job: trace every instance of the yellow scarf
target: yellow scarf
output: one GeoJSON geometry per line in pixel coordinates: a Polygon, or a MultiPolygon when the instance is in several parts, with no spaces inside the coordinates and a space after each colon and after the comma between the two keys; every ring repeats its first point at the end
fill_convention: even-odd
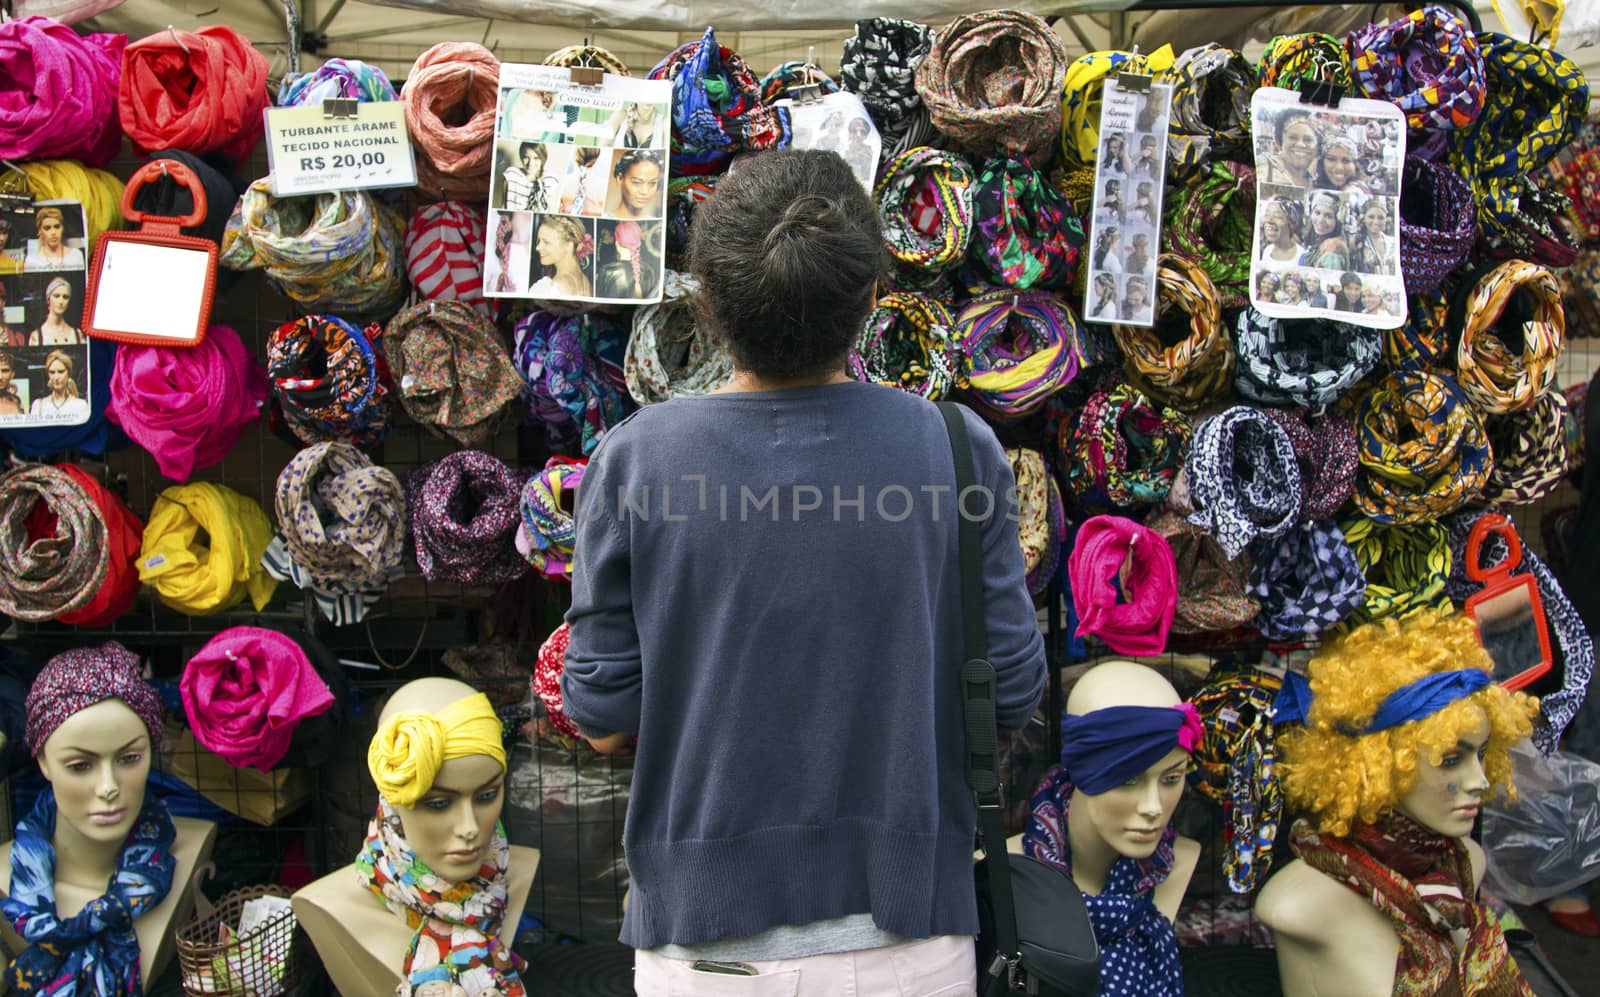
{"type": "Polygon", "coordinates": [[[506,756],[502,740],[502,727],[487,696],[481,693],[454,702],[436,714],[421,712],[398,712],[384,721],[368,747],[368,767],[379,793],[392,805],[411,807],[430,790],[442,764],[450,759],[487,754],[506,767],[506,756]]]}
{"type": "Polygon", "coordinates": [[[264,608],[279,583],[261,566],[261,559],[272,537],[272,525],[257,502],[220,484],[197,482],[167,488],[158,497],[144,533],[137,565],[141,581],[152,585],[164,604],[188,615],[211,615],[234,607],[248,595],[257,611],[264,608]],[[201,529],[207,533],[209,547],[196,542],[201,529]]]}

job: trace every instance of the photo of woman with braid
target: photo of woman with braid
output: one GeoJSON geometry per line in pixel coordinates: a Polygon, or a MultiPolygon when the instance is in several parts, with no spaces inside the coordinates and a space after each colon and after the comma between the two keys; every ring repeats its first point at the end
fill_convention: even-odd
{"type": "Polygon", "coordinates": [[[87,340],[82,331],[71,323],[73,317],[81,317],[81,305],[74,310],[73,302],[79,298],[74,289],[74,281],[80,282],[84,279],[81,273],[73,273],[70,280],[65,276],[52,277],[45,288],[44,294],[46,313],[42,323],[29,334],[28,345],[35,346],[70,345],[85,344],[87,340]]]}
{"type": "Polygon", "coordinates": [[[665,210],[664,192],[665,170],[659,153],[651,150],[619,150],[614,154],[610,185],[606,198],[605,216],[628,219],[663,218],[665,210]]]}
{"type": "Polygon", "coordinates": [[[529,296],[563,299],[592,297],[593,289],[591,275],[594,262],[594,240],[587,223],[579,219],[561,215],[544,215],[537,220],[533,254],[542,275],[529,289],[529,296]]]}
{"type": "Polygon", "coordinates": [[[1121,258],[1121,230],[1116,224],[1098,228],[1091,260],[1093,270],[1110,273],[1120,273],[1124,270],[1121,258]]]}
{"type": "Polygon", "coordinates": [[[1125,321],[1148,322],[1150,318],[1151,303],[1149,296],[1149,282],[1145,277],[1131,276],[1125,279],[1124,290],[1124,298],[1121,311],[1121,318],[1125,321]]]}
{"type": "Polygon", "coordinates": [[[596,272],[596,296],[602,298],[637,301],[654,299],[657,295],[661,280],[664,227],[660,222],[643,224],[631,220],[598,222],[598,244],[600,262],[596,272]]]}
{"type": "Polygon", "coordinates": [[[602,154],[602,150],[592,146],[582,146],[575,149],[573,160],[563,181],[558,209],[562,214],[600,215],[605,207],[607,184],[610,171],[610,159],[602,154]]]}
{"type": "Polygon", "coordinates": [[[1088,315],[1089,319],[1109,323],[1118,320],[1117,287],[1116,278],[1109,273],[1100,273],[1095,276],[1088,315]]]}
{"type": "Polygon", "coordinates": [[[492,237],[491,251],[484,260],[484,289],[488,295],[520,295],[526,291],[531,269],[533,218],[532,212],[500,212],[490,211],[490,222],[492,237]]]}
{"type": "Polygon", "coordinates": [[[546,212],[555,207],[560,185],[559,175],[565,158],[557,156],[558,162],[551,163],[551,149],[563,154],[566,148],[527,141],[514,143],[501,141],[497,149],[498,167],[490,206],[507,210],[546,212]]]}
{"type": "Polygon", "coordinates": [[[89,403],[83,399],[76,381],[74,361],[67,351],[58,349],[49,352],[45,360],[47,394],[33,402],[29,413],[31,417],[52,420],[82,420],[90,415],[89,403]]]}

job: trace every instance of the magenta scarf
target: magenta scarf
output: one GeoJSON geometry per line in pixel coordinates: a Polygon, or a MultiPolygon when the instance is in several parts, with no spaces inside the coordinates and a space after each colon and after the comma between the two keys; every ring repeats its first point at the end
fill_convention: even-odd
{"type": "Polygon", "coordinates": [[[53,158],[77,159],[92,167],[105,167],[120,150],[122,135],[116,108],[122,58],[127,42],[126,35],[101,33],[80,36],[70,28],[46,17],[30,16],[0,24],[0,138],[0,158],[22,160],[53,158]]]}
{"type": "Polygon", "coordinates": [[[201,343],[192,347],[163,347],[124,345],[117,351],[106,416],[154,456],[162,475],[179,483],[187,481],[192,471],[221,462],[259,412],[271,391],[265,371],[244,346],[236,332],[227,326],[211,325],[201,343]]]}
{"type": "Polygon", "coordinates": [[[1097,635],[1115,652],[1133,655],[1151,655],[1163,653],[1178,601],[1176,561],[1171,548],[1163,536],[1125,517],[1102,515],[1085,520],[1078,532],[1068,565],[1071,594],[1081,636],[1097,635]],[[1118,575],[1125,559],[1132,560],[1125,584],[1118,586],[1118,575]],[[1120,587],[1123,601],[1117,601],[1120,587]]]}
{"type": "Polygon", "coordinates": [[[294,732],[302,720],[322,714],[334,704],[334,697],[300,645],[284,634],[263,628],[240,626],[223,631],[206,643],[186,664],[179,685],[185,712],[198,741],[234,767],[253,766],[264,772],[271,770],[288,752],[294,732]]]}

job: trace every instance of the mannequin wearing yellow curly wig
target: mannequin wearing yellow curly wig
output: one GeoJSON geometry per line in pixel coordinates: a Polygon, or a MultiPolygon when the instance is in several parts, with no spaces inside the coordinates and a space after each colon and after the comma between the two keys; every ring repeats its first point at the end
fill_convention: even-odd
{"type": "Polygon", "coordinates": [[[1280,777],[1288,806],[1304,815],[1291,832],[1297,857],[1264,886],[1255,911],[1276,935],[1281,984],[1286,997],[1408,997],[1438,994],[1492,997],[1532,994],[1511,962],[1497,924],[1476,904],[1475,891],[1483,869],[1482,849],[1468,839],[1482,799],[1499,789],[1511,790],[1509,747],[1530,734],[1538,701],[1487,683],[1493,664],[1467,617],[1426,612],[1403,621],[1388,619],[1359,628],[1328,645],[1309,664],[1313,697],[1304,726],[1280,735],[1280,777]]]}

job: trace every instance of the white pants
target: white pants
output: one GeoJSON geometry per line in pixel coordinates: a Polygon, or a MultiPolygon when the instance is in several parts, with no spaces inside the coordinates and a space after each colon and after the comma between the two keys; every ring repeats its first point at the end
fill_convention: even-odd
{"type": "Polygon", "coordinates": [[[976,997],[975,945],[971,936],[943,936],[887,947],[793,959],[738,963],[753,969],[755,976],[737,976],[697,970],[694,962],[669,958],[643,950],[635,952],[635,990],[638,997],[976,997]]]}

